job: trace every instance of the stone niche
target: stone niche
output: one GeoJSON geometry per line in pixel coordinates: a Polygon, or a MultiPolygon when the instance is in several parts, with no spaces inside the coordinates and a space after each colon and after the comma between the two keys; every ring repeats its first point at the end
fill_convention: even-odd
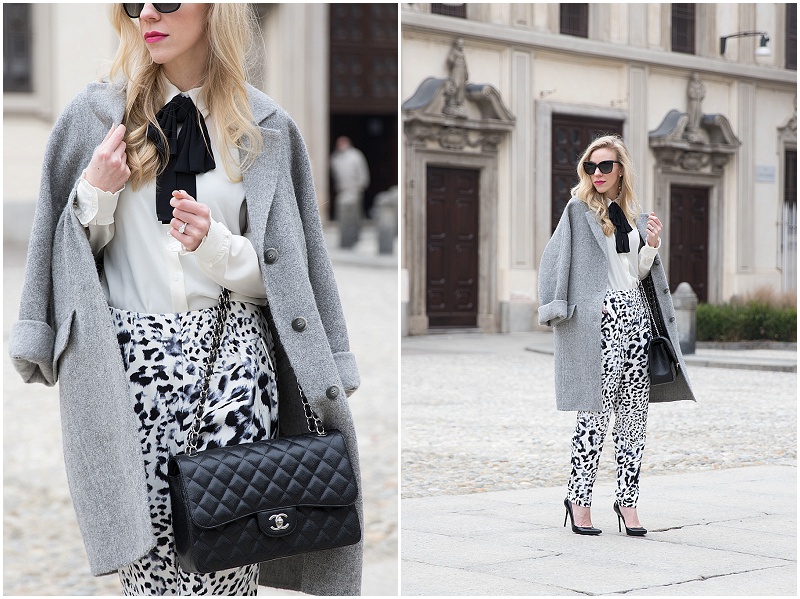
{"type": "MultiPolygon", "coordinates": [[[[722,263],[724,233],[721,226],[726,196],[724,185],[725,169],[731,158],[738,153],[741,143],[734,134],[728,118],[720,114],[703,114],[702,103],[706,89],[696,73],[691,76],[687,89],[687,111],[670,110],[656,130],[649,132],[649,146],[655,157],[654,187],[655,197],[655,208],[663,222],[670,222],[670,195],[672,185],[705,188],[709,190],[708,301],[712,302],[720,301],[722,296],[722,263]]],[[[670,242],[668,236],[662,240],[662,262],[669,272],[670,242]]]]}
{"type": "Polygon", "coordinates": [[[428,77],[422,81],[413,95],[402,104],[405,151],[404,162],[404,263],[408,271],[408,303],[402,307],[409,335],[428,333],[428,318],[426,314],[426,210],[425,187],[428,166],[477,169],[480,173],[479,194],[478,303],[477,328],[483,332],[497,332],[500,328],[501,309],[498,302],[497,213],[498,150],[515,125],[515,118],[505,105],[498,90],[491,85],[469,82],[463,40],[455,39],[448,56],[449,78],[428,77]]]}
{"type": "Polygon", "coordinates": [[[495,154],[504,134],[514,129],[514,117],[504,105],[499,93],[492,85],[466,83],[465,103],[461,106],[464,112],[457,116],[446,115],[448,79],[429,77],[421,83],[413,96],[403,104],[404,129],[409,142],[415,147],[427,147],[438,144],[441,149],[480,153],[495,154]]]}

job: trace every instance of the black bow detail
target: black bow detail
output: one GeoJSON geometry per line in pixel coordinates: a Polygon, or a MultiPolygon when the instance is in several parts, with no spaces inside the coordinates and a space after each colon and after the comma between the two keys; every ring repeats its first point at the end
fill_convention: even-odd
{"type": "MultiPolygon", "coordinates": [[[[159,126],[167,138],[169,146],[169,161],[164,171],[157,176],[156,187],[156,214],[161,223],[169,223],[172,218],[172,209],[170,202],[173,190],[182,189],[196,199],[196,174],[204,173],[216,167],[205,122],[190,97],[178,94],[155,115],[159,126]],[[178,129],[179,124],[183,124],[179,134],[178,129]]],[[[154,142],[159,152],[163,154],[165,149],[162,138],[154,125],[149,123],[147,133],[147,137],[154,142]]]]}
{"type": "Polygon", "coordinates": [[[632,228],[620,206],[615,202],[610,202],[608,210],[610,219],[616,228],[615,234],[616,238],[616,249],[617,253],[630,253],[630,247],[628,235],[632,230],[632,228]]]}

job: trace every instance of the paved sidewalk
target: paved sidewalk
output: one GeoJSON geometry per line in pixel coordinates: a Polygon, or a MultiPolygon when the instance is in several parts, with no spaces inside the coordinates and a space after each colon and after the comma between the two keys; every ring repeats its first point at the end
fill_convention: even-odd
{"type": "Polygon", "coordinates": [[[555,410],[552,354],[542,353],[551,342],[551,333],[520,333],[501,335],[451,333],[402,339],[402,473],[401,590],[404,595],[537,595],[614,594],[655,595],[795,595],[797,590],[796,535],[797,382],[795,349],[699,349],[698,355],[718,358],[718,367],[691,363],[686,367],[698,401],[654,404],[649,411],[639,507],[640,520],[650,531],[645,538],[630,538],[618,532],[613,511],[615,470],[613,444],[609,433],[601,461],[594,494],[593,523],[604,531],[599,537],[581,537],[564,528],[564,499],[575,413],[555,410]],[[769,370],[746,369],[759,361],[769,370]],[[536,345],[543,351],[526,351],[536,345]]]}
{"type": "Polygon", "coordinates": [[[676,595],[797,595],[796,468],[789,466],[763,466],[648,478],[647,507],[639,510],[642,523],[650,530],[644,538],[627,537],[617,530],[616,515],[612,512],[613,490],[611,481],[597,482],[592,523],[604,532],[597,537],[577,536],[564,527],[564,487],[409,499],[403,501],[402,538],[402,595],[562,595],[591,594],[676,595]]]}

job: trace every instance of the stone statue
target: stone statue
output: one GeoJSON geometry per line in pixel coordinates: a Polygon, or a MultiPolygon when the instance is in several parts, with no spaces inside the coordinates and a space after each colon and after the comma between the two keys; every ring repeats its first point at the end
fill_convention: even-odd
{"type": "Polygon", "coordinates": [[[702,129],[701,124],[703,115],[701,103],[705,96],[705,87],[697,73],[693,73],[689,83],[687,92],[688,98],[688,122],[683,136],[688,140],[695,143],[706,143],[709,141],[708,134],[702,129]]]}
{"type": "Polygon", "coordinates": [[[449,69],[449,77],[446,83],[445,92],[446,104],[443,110],[444,115],[460,118],[468,118],[464,105],[466,94],[466,84],[468,77],[466,61],[463,49],[463,39],[459,38],[454,41],[447,60],[449,69]]]}

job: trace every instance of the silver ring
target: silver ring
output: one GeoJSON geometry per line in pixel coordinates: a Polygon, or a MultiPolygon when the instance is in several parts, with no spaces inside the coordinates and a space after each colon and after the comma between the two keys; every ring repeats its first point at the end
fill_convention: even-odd
{"type": "Polygon", "coordinates": [[[179,228],[178,231],[180,234],[184,234],[185,230],[186,230],[187,224],[185,221],[179,228]]]}

